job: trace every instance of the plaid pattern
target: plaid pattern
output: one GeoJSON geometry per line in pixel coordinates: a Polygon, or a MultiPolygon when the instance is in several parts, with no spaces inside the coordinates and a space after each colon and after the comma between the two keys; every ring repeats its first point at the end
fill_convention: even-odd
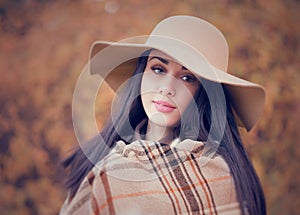
{"type": "Polygon", "coordinates": [[[99,162],[85,178],[78,190],[74,198],[71,200],[67,198],[61,210],[60,214],[117,214],[126,215],[191,214],[241,214],[240,208],[236,198],[235,188],[233,180],[228,167],[224,160],[218,155],[213,156],[206,164],[202,159],[204,144],[200,142],[193,141],[188,139],[183,141],[176,139],[171,145],[148,141],[135,141],[128,145],[121,141],[117,142],[116,146],[106,158],[99,162]]]}

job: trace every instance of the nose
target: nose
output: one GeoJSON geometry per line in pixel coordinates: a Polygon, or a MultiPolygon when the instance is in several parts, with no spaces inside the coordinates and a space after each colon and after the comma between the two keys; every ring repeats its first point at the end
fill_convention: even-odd
{"type": "Polygon", "coordinates": [[[169,77],[165,76],[161,82],[158,90],[160,94],[164,95],[165,96],[174,96],[176,91],[175,88],[175,82],[174,77],[169,77]]]}
{"type": "Polygon", "coordinates": [[[159,91],[162,95],[167,96],[174,96],[175,95],[174,91],[169,89],[170,88],[163,87],[159,89],[159,91]]]}

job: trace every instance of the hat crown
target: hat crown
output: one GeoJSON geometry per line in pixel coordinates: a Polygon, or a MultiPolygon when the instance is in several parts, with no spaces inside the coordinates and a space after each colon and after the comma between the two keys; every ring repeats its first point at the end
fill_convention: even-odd
{"type": "Polygon", "coordinates": [[[180,41],[192,47],[204,56],[210,64],[217,68],[226,72],[227,71],[229,51],[227,42],[223,34],[216,27],[204,20],[195,17],[187,16],[173,16],[163,20],[158,24],[156,26],[151,33],[150,40],[152,35],[172,38],[180,41]]]}

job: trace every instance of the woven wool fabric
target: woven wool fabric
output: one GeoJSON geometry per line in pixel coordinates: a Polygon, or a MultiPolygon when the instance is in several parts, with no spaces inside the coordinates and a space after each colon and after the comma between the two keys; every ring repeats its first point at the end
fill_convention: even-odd
{"type": "Polygon", "coordinates": [[[203,153],[204,143],[190,140],[179,141],[178,139],[169,144],[163,144],[151,141],[135,141],[127,145],[123,141],[118,141],[115,148],[101,161],[96,165],[85,178],[81,184],[74,198],[71,199],[67,198],[60,212],[61,215],[66,214],[115,214],[126,215],[191,214],[242,214],[236,198],[234,182],[229,169],[225,161],[219,155],[215,155],[207,161],[203,162],[203,153]]]}

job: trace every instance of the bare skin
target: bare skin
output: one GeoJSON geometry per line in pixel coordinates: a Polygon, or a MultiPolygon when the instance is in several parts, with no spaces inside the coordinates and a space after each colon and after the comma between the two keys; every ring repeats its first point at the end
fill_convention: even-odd
{"type": "Polygon", "coordinates": [[[148,124],[147,128],[146,139],[158,141],[168,136],[171,136],[175,126],[180,122],[180,118],[185,109],[187,108],[200,85],[200,83],[196,76],[186,68],[164,53],[157,50],[152,50],[149,56],[148,60],[142,80],[141,89],[141,95],[143,106],[148,117],[148,124]]]}

